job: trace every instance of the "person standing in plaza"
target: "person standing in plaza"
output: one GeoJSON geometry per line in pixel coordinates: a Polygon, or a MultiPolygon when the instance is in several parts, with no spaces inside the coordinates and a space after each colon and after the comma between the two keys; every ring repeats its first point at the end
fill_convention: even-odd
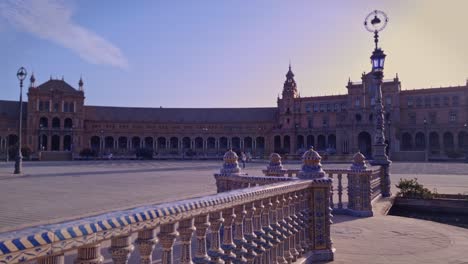
{"type": "Polygon", "coordinates": [[[246,158],[246,156],[244,152],[241,152],[241,159],[243,167],[244,168],[245,168],[246,158]]]}

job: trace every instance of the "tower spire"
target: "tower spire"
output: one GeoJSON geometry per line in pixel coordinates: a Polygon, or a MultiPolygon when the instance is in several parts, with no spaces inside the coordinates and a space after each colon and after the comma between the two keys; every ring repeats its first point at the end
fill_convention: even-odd
{"type": "Polygon", "coordinates": [[[82,79],[82,75],[80,75],[80,79],[78,85],[79,83],[79,91],[83,91],[83,87],[84,83],[82,79]]]}
{"type": "Polygon", "coordinates": [[[32,72],[30,79],[30,88],[34,88],[35,86],[35,79],[36,81],[34,74],[34,72],[32,72]]]}
{"type": "Polygon", "coordinates": [[[286,76],[286,80],[284,83],[282,95],[283,95],[283,98],[297,98],[298,96],[298,94],[295,80],[294,79],[294,73],[292,72],[292,68],[290,63],[289,65],[289,68],[287,73],[286,76]]]}

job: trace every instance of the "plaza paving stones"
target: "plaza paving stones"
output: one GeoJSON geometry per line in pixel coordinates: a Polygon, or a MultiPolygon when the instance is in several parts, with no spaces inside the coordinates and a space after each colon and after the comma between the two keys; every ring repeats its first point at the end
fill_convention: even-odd
{"type": "MultiPolygon", "coordinates": [[[[56,222],[117,210],[151,204],[177,200],[215,193],[216,189],[213,173],[218,172],[223,161],[138,161],[134,160],[122,161],[109,160],[105,161],[36,162],[24,162],[23,175],[12,175],[14,162],[0,163],[0,197],[2,201],[0,205],[0,232],[33,225],[56,222]]],[[[419,181],[431,189],[436,188],[439,193],[468,193],[468,164],[462,163],[393,163],[392,170],[392,182],[395,183],[401,178],[419,177],[419,181]]],[[[266,167],[266,160],[252,163],[248,163],[245,172],[251,175],[260,175],[260,170],[266,167]]],[[[349,167],[349,164],[324,164],[324,167],[343,168],[349,167]]],[[[291,164],[284,164],[288,168],[297,168],[301,165],[295,162],[291,164]]]]}

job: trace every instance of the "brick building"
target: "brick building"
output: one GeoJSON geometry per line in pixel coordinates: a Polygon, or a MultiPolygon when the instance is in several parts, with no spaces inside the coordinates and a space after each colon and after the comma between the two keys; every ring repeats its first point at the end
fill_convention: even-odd
{"type": "MultiPolygon", "coordinates": [[[[229,148],[250,152],[255,156],[267,155],[273,151],[298,155],[310,146],[339,155],[353,153],[359,150],[367,156],[371,156],[373,143],[375,93],[371,74],[362,74],[360,82],[349,81],[346,87],[347,91],[341,95],[308,97],[300,97],[291,67],[289,67],[281,96],[277,100],[277,107],[263,108],[150,108],[93,106],[85,105],[84,82],[80,79],[77,90],[63,80],[51,79],[36,87],[35,78],[31,76],[27,102],[23,103],[24,115],[23,145],[31,149],[35,158],[42,149],[42,154],[54,158],[76,156],[83,148],[91,148],[101,155],[111,153],[115,156],[131,156],[140,148],[151,149],[161,157],[183,157],[189,152],[201,157],[212,157],[225,152],[229,148]]],[[[402,90],[399,77],[384,81],[382,87],[385,112],[385,132],[391,158],[395,160],[423,160],[427,158],[442,158],[459,156],[468,149],[468,83],[464,86],[424,89],[402,90]]],[[[6,151],[17,143],[18,101],[0,101],[0,153],[4,158],[6,151]]]]}

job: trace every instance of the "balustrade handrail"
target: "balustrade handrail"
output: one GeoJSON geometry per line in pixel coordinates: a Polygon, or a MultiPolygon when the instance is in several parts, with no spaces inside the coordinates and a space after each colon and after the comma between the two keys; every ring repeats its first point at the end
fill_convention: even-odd
{"type": "Polygon", "coordinates": [[[123,211],[106,213],[101,215],[63,223],[29,228],[11,232],[0,234],[0,263],[14,263],[27,261],[52,254],[59,254],[89,244],[95,244],[114,237],[134,233],[166,224],[173,223],[216,212],[227,208],[231,208],[288,193],[304,190],[312,186],[326,185],[331,183],[331,179],[323,178],[307,180],[297,180],[272,184],[226,192],[213,195],[156,205],[145,206],[123,211]],[[28,256],[28,252],[35,252],[28,256]]]}

